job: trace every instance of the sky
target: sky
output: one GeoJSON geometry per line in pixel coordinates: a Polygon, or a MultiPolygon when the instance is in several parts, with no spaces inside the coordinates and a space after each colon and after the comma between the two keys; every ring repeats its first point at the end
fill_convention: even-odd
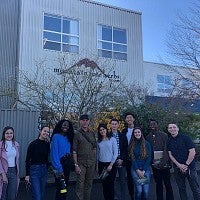
{"type": "Polygon", "coordinates": [[[169,56],[167,53],[167,46],[166,46],[168,34],[171,28],[173,23],[177,20],[177,15],[180,13],[187,13],[189,7],[191,7],[193,0],[95,0],[95,1],[119,7],[124,8],[135,11],[138,11],[142,13],[142,21],[143,43],[143,57],[144,61],[146,61],[162,63],[163,61],[167,63],[169,56]]]}

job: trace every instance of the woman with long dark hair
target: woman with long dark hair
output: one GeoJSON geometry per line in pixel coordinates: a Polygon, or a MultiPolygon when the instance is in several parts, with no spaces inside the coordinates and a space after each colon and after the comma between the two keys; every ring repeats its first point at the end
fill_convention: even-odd
{"type": "Polygon", "coordinates": [[[108,171],[108,176],[102,181],[104,198],[106,200],[114,200],[114,186],[116,170],[116,166],[113,165],[115,162],[117,158],[118,154],[117,140],[113,137],[110,137],[108,134],[108,130],[106,125],[104,124],[99,124],[98,129],[98,135],[97,152],[98,166],[99,174],[101,174],[104,168],[108,171]]]}
{"type": "Polygon", "coordinates": [[[40,131],[39,133],[39,137],[35,140],[30,143],[28,147],[26,159],[26,175],[25,179],[28,184],[31,183],[32,199],[37,200],[39,200],[44,199],[44,195],[47,177],[48,159],[49,154],[50,150],[50,145],[48,141],[47,141],[49,134],[50,129],[46,126],[43,126],[40,131]]]}
{"type": "Polygon", "coordinates": [[[69,120],[64,119],[60,121],[59,121],[53,131],[53,133],[51,139],[51,148],[50,153],[51,163],[55,174],[56,190],[56,195],[55,199],[58,200],[62,200],[66,199],[66,192],[63,193],[60,191],[62,186],[61,185],[61,179],[62,177],[64,181],[65,179],[66,187],[67,187],[69,179],[71,167],[73,165],[71,157],[72,157],[71,152],[72,145],[74,133],[73,125],[72,124],[69,120]]]}
{"type": "Polygon", "coordinates": [[[128,149],[128,154],[132,161],[132,167],[131,172],[134,183],[136,189],[135,196],[135,200],[141,200],[141,195],[142,196],[144,197],[142,199],[147,200],[148,198],[150,179],[150,172],[151,152],[151,147],[149,143],[145,139],[142,133],[142,132],[141,128],[137,127],[135,128],[134,128],[130,143],[128,149]]]}
{"type": "Polygon", "coordinates": [[[16,199],[19,182],[19,144],[15,141],[14,136],[14,131],[13,127],[8,126],[3,129],[2,139],[0,142],[0,199],[3,200],[7,199],[11,200],[15,200],[16,199]]]}

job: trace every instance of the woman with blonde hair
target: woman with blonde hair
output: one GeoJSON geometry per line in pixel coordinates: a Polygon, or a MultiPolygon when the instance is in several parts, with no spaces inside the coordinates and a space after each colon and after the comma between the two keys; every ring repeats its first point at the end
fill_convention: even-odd
{"type": "Polygon", "coordinates": [[[135,187],[136,190],[135,195],[135,200],[141,200],[141,196],[143,196],[143,199],[146,200],[148,199],[149,188],[150,180],[150,172],[151,152],[151,147],[149,143],[145,139],[142,133],[141,128],[137,127],[135,128],[134,128],[130,143],[128,148],[128,152],[129,156],[132,161],[132,167],[131,172],[135,187]]]}

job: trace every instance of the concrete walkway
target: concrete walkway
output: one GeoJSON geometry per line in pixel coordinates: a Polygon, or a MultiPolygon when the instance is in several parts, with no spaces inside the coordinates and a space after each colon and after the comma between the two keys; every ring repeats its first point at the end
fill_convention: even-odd
{"type": "MultiPolygon", "coordinates": [[[[91,197],[91,200],[103,200],[102,188],[101,184],[98,180],[94,180],[91,197]]],[[[17,200],[31,200],[31,193],[26,191],[25,186],[25,181],[21,181],[20,184],[17,200]]],[[[55,192],[55,187],[53,183],[48,183],[46,188],[44,200],[54,200],[55,192]]],[[[67,200],[75,200],[75,181],[70,181],[69,187],[68,190],[68,196],[67,200]]],[[[149,200],[156,200],[155,187],[155,183],[152,177],[151,181],[150,188],[149,200]]],[[[173,174],[172,173],[171,183],[172,181],[172,186],[174,193],[175,200],[179,200],[179,194],[178,189],[175,182],[173,174]]],[[[191,200],[193,199],[191,190],[189,189],[189,185],[188,188],[188,199],[191,200]]],[[[120,192],[118,180],[116,183],[116,190],[118,194],[119,190],[120,192]]],[[[129,200],[128,189],[127,191],[127,200],[129,200]]]]}

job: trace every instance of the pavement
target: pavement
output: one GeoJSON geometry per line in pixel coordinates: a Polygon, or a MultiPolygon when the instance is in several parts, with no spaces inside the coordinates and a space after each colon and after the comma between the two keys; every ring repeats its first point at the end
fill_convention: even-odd
{"type": "MultiPolygon", "coordinates": [[[[91,195],[91,200],[101,200],[105,199],[103,197],[102,186],[99,180],[98,179],[94,179],[91,195]]],[[[55,185],[54,185],[52,177],[51,176],[48,178],[48,182],[46,187],[45,196],[44,200],[54,200],[55,194],[55,185]]],[[[17,200],[31,200],[31,192],[26,190],[25,180],[21,180],[18,192],[18,196],[17,200]]],[[[67,200],[75,200],[75,177],[73,173],[72,174],[70,180],[70,182],[67,195],[67,200]]],[[[155,187],[155,183],[153,177],[151,177],[150,191],[149,194],[149,200],[156,200],[155,187]]],[[[172,172],[171,181],[174,194],[174,198],[175,200],[179,200],[179,194],[178,189],[175,182],[174,177],[172,172]]],[[[193,199],[191,190],[190,189],[188,183],[187,184],[188,200],[192,200],[193,199]]],[[[119,192],[120,190],[119,182],[117,178],[116,183],[116,185],[115,183],[117,195],[120,196],[119,192]]],[[[128,194],[128,188],[126,192],[127,199],[125,200],[129,200],[130,198],[128,194]]],[[[120,198],[117,199],[120,200],[120,198]]]]}

